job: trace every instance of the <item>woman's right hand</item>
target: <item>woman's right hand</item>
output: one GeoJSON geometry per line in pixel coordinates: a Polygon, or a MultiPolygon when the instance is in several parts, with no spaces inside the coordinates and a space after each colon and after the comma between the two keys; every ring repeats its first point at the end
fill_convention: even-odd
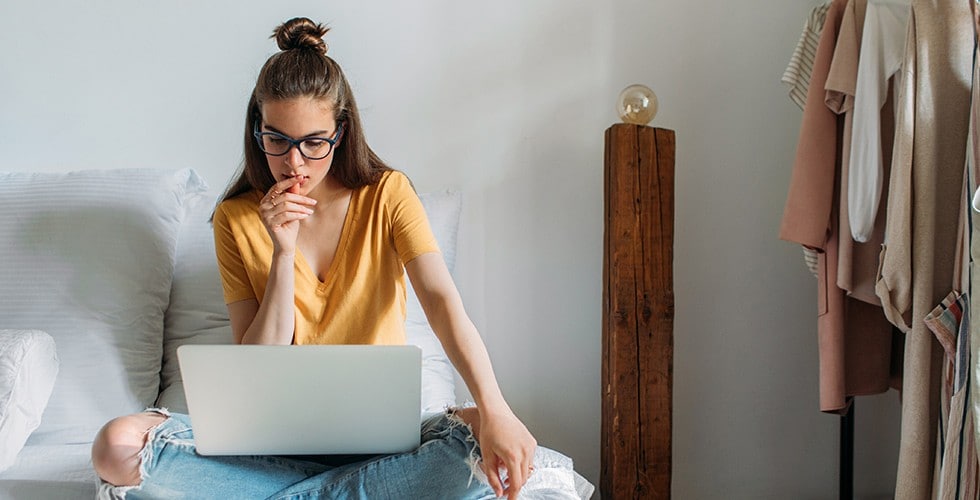
{"type": "Polygon", "coordinates": [[[292,192],[301,180],[297,177],[289,177],[273,185],[260,202],[259,207],[260,217],[268,232],[274,244],[274,251],[281,253],[295,254],[295,248],[299,229],[300,221],[310,216],[316,203],[315,199],[300,195],[292,192]]]}

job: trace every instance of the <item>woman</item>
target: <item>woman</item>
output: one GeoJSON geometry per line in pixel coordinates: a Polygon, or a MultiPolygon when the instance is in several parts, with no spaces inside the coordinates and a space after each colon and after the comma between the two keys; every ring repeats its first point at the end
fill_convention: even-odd
{"type": "Polygon", "coordinates": [[[476,407],[448,411],[423,423],[421,448],[414,452],[335,467],[280,457],[199,457],[189,445],[193,436],[186,416],[156,409],[111,420],[100,432],[93,447],[93,465],[104,482],[101,493],[106,496],[169,496],[179,491],[218,496],[279,497],[298,492],[320,494],[326,497],[386,497],[394,491],[416,498],[485,498],[494,495],[515,498],[533,470],[536,441],[502,398],[484,345],[467,315],[436,244],[419,201],[406,176],[386,166],[366,145],[353,95],[340,67],[328,56],[322,38],[327,29],[303,17],[279,25],[274,34],[281,51],[268,59],[261,72],[249,103],[245,131],[245,162],[239,178],[230,186],[214,214],[215,245],[234,339],[237,343],[268,344],[346,343],[387,344],[404,343],[405,287],[402,269],[406,270],[434,331],[476,400],[476,407]],[[479,451],[486,480],[473,480],[472,454],[479,451]]]}

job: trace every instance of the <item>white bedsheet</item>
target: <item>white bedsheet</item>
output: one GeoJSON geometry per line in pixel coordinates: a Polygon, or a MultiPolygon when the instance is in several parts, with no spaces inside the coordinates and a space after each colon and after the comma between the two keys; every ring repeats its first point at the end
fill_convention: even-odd
{"type": "Polygon", "coordinates": [[[96,476],[91,464],[90,455],[91,443],[63,445],[27,445],[21,450],[14,465],[0,475],[0,499],[22,500],[66,500],[87,499],[96,498],[96,476]]]}

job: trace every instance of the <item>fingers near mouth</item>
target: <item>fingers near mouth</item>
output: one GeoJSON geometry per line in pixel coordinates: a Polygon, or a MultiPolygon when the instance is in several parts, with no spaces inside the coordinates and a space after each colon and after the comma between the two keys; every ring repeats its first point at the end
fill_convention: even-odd
{"type": "Polygon", "coordinates": [[[295,193],[309,180],[309,176],[301,175],[297,175],[295,176],[289,176],[288,179],[296,179],[297,181],[288,188],[289,192],[295,193]]]}

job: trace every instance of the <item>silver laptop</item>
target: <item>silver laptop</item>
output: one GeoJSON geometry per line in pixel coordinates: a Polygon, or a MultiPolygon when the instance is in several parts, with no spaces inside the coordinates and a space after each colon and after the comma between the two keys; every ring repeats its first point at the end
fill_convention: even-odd
{"type": "Polygon", "coordinates": [[[421,350],[415,346],[322,345],[306,346],[223,345],[184,345],[176,349],[197,451],[203,455],[274,455],[367,454],[396,453],[413,450],[420,445],[421,350]]]}

